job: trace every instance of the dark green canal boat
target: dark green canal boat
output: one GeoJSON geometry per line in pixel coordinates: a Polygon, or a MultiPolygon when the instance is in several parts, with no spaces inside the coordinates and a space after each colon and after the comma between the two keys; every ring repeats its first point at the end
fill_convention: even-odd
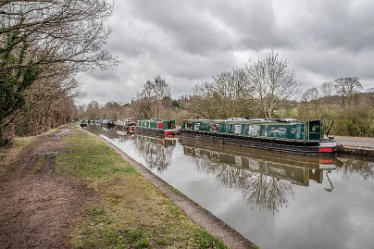
{"type": "Polygon", "coordinates": [[[237,145],[254,148],[316,156],[336,156],[336,141],[332,138],[324,138],[323,126],[321,120],[304,121],[300,121],[293,119],[277,119],[225,120],[189,119],[183,121],[180,131],[182,136],[218,143],[237,145]]]}
{"type": "Polygon", "coordinates": [[[136,133],[141,134],[152,135],[171,136],[175,136],[177,132],[176,127],[175,120],[164,120],[153,119],[149,120],[138,120],[137,123],[136,133]]]}

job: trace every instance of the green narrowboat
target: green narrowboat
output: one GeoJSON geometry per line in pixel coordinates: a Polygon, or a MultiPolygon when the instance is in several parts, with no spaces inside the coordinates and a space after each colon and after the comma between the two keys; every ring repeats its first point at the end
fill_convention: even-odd
{"type": "Polygon", "coordinates": [[[214,142],[237,145],[268,150],[287,152],[308,155],[336,156],[336,141],[332,138],[324,138],[323,126],[321,120],[304,121],[300,121],[293,119],[266,119],[234,120],[219,120],[197,119],[189,119],[183,121],[180,131],[181,135],[202,140],[210,140],[214,142]]]}
{"type": "Polygon", "coordinates": [[[176,127],[175,120],[163,120],[154,119],[150,120],[138,120],[137,123],[136,133],[141,134],[152,135],[171,136],[175,136],[177,132],[176,127]]]}

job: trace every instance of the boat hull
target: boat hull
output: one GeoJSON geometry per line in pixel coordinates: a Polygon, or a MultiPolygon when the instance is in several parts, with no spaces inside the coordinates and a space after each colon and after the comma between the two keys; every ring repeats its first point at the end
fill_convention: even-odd
{"type": "Polygon", "coordinates": [[[248,137],[232,135],[228,134],[210,133],[206,133],[193,131],[181,130],[179,135],[185,137],[199,140],[212,142],[218,144],[223,144],[232,145],[265,150],[273,151],[290,153],[302,155],[324,157],[335,157],[336,153],[334,143],[330,142],[326,143],[327,147],[318,141],[294,141],[277,139],[273,139],[257,137],[248,137]]]}
{"type": "Polygon", "coordinates": [[[137,134],[148,135],[167,136],[175,136],[177,133],[177,131],[173,129],[169,130],[158,129],[150,128],[138,127],[136,128],[136,132],[137,134]]]}

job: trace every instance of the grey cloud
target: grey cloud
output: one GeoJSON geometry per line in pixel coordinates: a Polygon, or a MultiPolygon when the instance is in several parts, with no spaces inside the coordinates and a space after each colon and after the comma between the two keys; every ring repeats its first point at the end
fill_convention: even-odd
{"type": "Polygon", "coordinates": [[[255,1],[237,1],[233,2],[223,1],[209,1],[201,3],[201,1],[191,1],[182,3],[178,1],[160,1],[146,1],[136,1],[134,4],[134,9],[142,19],[156,24],[172,36],[180,47],[191,53],[205,54],[212,51],[222,50],[227,51],[248,46],[252,46],[258,49],[265,48],[271,46],[282,46],[288,42],[275,32],[273,11],[271,1],[255,1]]]}
{"type": "Polygon", "coordinates": [[[306,46],[315,47],[318,49],[323,49],[340,48],[352,51],[358,51],[367,48],[374,48],[374,27],[372,24],[372,14],[374,10],[374,2],[370,1],[349,1],[351,0],[331,1],[318,0],[316,1],[293,1],[296,7],[291,10],[287,10],[290,12],[288,24],[283,31],[290,34],[297,42],[299,47],[306,46]]]}
{"type": "Polygon", "coordinates": [[[255,60],[272,50],[279,53],[282,58],[287,58],[290,62],[290,66],[295,72],[298,81],[305,85],[318,84],[340,77],[351,76],[359,77],[367,89],[374,86],[374,27],[372,23],[372,14],[374,10],[374,2],[369,0],[286,0],[282,1],[270,0],[259,1],[255,0],[238,0],[234,1],[214,0],[198,1],[154,0],[150,1],[140,0],[116,0],[113,16],[109,22],[114,30],[106,45],[110,53],[118,57],[123,63],[114,71],[85,73],[82,89],[87,91],[87,99],[95,99],[104,102],[111,100],[127,102],[133,98],[147,80],[159,75],[166,78],[171,87],[174,97],[191,93],[194,85],[210,79],[219,72],[231,70],[235,66],[242,66],[250,57],[255,60]]]}

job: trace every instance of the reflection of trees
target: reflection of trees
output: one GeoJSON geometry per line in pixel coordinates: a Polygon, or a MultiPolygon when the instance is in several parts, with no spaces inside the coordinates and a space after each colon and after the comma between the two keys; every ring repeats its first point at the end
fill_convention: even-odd
{"type": "Polygon", "coordinates": [[[348,178],[352,175],[358,175],[362,177],[362,178],[366,180],[374,176],[374,163],[372,162],[360,160],[343,158],[345,159],[341,159],[344,163],[340,170],[344,171],[343,172],[343,177],[348,178]]]}
{"type": "Polygon", "coordinates": [[[274,212],[279,211],[279,208],[288,203],[288,196],[293,194],[292,184],[284,180],[280,180],[274,177],[268,176],[263,173],[257,173],[255,177],[252,177],[247,181],[245,186],[243,186],[244,191],[243,192],[244,197],[249,203],[257,206],[261,208],[265,208],[274,212]]]}
{"type": "MultiPolygon", "coordinates": [[[[289,196],[293,196],[293,188],[291,182],[284,180],[280,180],[276,177],[267,175],[265,173],[267,165],[267,162],[261,161],[257,161],[259,167],[257,171],[251,171],[241,166],[242,159],[235,158],[235,164],[229,164],[224,162],[220,162],[216,155],[211,152],[208,154],[202,152],[208,152],[197,148],[191,150],[192,154],[195,158],[195,164],[199,172],[203,172],[206,174],[214,174],[220,183],[229,188],[234,188],[242,193],[243,197],[250,205],[260,207],[258,208],[268,210],[274,213],[279,211],[280,208],[287,205],[289,196]]],[[[275,166],[273,162],[271,166],[275,166]]]]}
{"type": "Polygon", "coordinates": [[[136,146],[139,151],[145,159],[149,167],[154,168],[161,172],[165,170],[170,164],[170,162],[174,148],[175,142],[162,139],[153,138],[149,137],[137,136],[136,139],[136,146]]]}

